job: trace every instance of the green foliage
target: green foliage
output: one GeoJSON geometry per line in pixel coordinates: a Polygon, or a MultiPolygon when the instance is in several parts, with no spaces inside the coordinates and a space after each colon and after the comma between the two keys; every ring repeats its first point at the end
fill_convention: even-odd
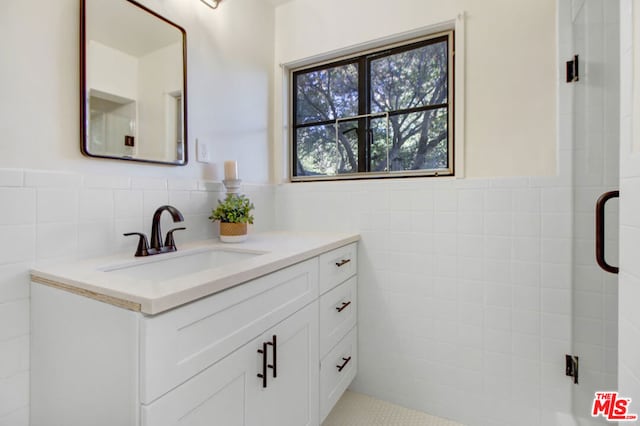
{"type": "Polygon", "coordinates": [[[224,201],[218,200],[219,204],[213,211],[209,219],[213,221],[218,221],[228,223],[246,223],[253,224],[254,218],[251,212],[254,208],[253,204],[245,195],[227,194],[227,195],[224,201]]]}
{"type": "Polygon", "coordinates": [[[332,67],[296,74],[296,98],[295,125],[306,125],[298,128],[295,135],[297,148],[297,176],[344,174],[358,172],[358,135],[362,140],[366,133],[369,139],[366,145],[368,163],[364,168],[372,172],[435,169],[446,168],[448,164],[449,112],[445,105],[448,99],[448,48],[446,42],[441,41],[413,49],[388,55],[373,55],[368,59],[369,77],[369,90],[365,93],[358,93],[359,74],[367,71],[359,68],[358,63],[341,63],[332,67]],[[365,120],[342,120],[336,128],[330,121],[357,115],[359,110],[360,96],[365,96],[371,113],[390,112],[388,127],[386,117],[376,117],[365,120]]]}

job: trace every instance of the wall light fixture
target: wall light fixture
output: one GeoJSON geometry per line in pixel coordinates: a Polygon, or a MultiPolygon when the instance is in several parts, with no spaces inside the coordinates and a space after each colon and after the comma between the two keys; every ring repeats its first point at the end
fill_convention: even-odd
{"type": "Polygon", "coordinates": [[[201,0],[203,3],[213,9],[216,9],[222,0],[201,0]]]}

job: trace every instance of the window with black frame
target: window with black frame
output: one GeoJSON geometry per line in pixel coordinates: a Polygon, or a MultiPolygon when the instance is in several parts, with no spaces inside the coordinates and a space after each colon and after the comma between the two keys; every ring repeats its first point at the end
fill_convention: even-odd
{"type": "Polygon", "coordinates": [[[417,41],[379,50],[346,59],[293,71],[292,78],[292,180],[334,179],[376,177],[453,175],[453,45],[453,31],[417,41]]]}

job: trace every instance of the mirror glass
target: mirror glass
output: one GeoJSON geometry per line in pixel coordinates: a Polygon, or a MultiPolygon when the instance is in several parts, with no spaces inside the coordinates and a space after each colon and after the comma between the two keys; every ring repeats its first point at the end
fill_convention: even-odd
{"type": "Polygon", "coordinates": [[[186,34],[184,29],[132,0],[81,0],[81,115],[82,135],[81,148],[84,155],[96,157],[181,165],[187,164],[186,63],[186,34]]]}

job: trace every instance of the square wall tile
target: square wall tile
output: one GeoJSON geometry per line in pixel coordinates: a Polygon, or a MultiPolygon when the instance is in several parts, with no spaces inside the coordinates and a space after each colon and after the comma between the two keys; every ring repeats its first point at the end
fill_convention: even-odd
{"type": "Polygon", "coordinates": [[[109,220],[114,218],[114,194],[112,190],[104,189],[86,189],[79,192],[79,220],[82,222],[104,220],[109,220]]]}
{"type": "Polygon", "coordinates": [[[65,223],[77,222],[79,211],[79,198],[77,189],[63,189],[39,188],[37,192],[37,223],[54,223],[67,222],[65,223]]]}
{"type": "MultiPolygon", "coordinates": [[[[540,263],[529,261],[522,261],[516,260],[512,262],[512,268],[514,280],[514,284],[539,287],[541,282],[541,268],[540,263]]],[[[525,248],[522,248],[520,253],[523,258],[526,253],[525,248]]]]}
{"type": "Polygon", "coordinates": [[[0,168],[0,187],[19,187],[23,186],[24,182],[24,171],[21,169],[4,169],[0,168]]]}
{"type": "Polygon", "coordinates": [[[448,189],[442,190],[439,189],[434,191],[434,205],[435,211],[442,212],[454,212],[458,210],[457,205],[458,201],[457,194],[455,190],[448,189]]]}
{"type": "Polygon", "coordinates": [[[545,313],[560,314],[571,315],[572,305],[572,294],[570,290],[566,289],[558,289],[542,288],[542,311],[545,313]]]}
{"type": "Polygon", "coordinates": [[[513,211],[513,191],[506,189],[488,189],[485,194],[485,211],[490,212],[507,213],[513,211]]]}
{"type": "Polygon", "coordinates": [[[571,275],[572,273],[572,265],[562,264],[542,263],[542,287],[560,289],[570,289],[572,285],[571,275]]]}
{"type": "Polygon", "coordinates": [[[542,262],[571,264],[572,260],[572,243],[571,239],[565,238],[542,238],[542,262]]]}
{"type": "Polygon", "coordinates": [[[6,340],[0,341],[0,380],[29,370],[29,335],[24,335],[6,340]]]}
{"type": "MultiPolygon", "coordinates": [[[[114,222],[110,220],[108,221],[102,221],[82,222],[78,225],[77,232],[77,237],[78,255],[82,258],[87,258],[101,256],[105,256],[114,252],[115,244],[115,235],[114,222]]],[[[132,236],[132,241],[137,241],[132,236]]]]}
{"type": "Polygon", "coordinates": [[[514,260],[522,263],[526,262],[533,263],[537,263],[539,268],[539,262],[541,258],[541,240],[538,238],[522,237],[514,238],[514,260]]]}
{"type": "Polygon", "coordinates": [[[78,241],[78,227],[76,223],[47,223],[37,225],[36,255],[38,260],[63,258],[70,259],[74,257],[77,253],[78,241]]]}
{"type": "Polygon", "coordinates": [[[485,210],[484,199],[485,191],[480,189],[465,189],[457,191],[458,199],[458,211],[467,212],[481,212],[485,210]]]}
{"type": "Polygon", "coordinates": [[[526,310],[536,312],[540,312],[541,308],[541,300],[540,302],[541,293],[540,288],[532,286],[513,286],[513,306],[516,311],[526,310]]]}
{"type": "Polygon", "coordinates": [[[538,310],[522,310],[514,309],[512,316],[512,329],[513,333],[528,334],[539,336],[541,335],[541,316],[538,310]]]}
{"type": "Polygon", "coordinates": [[[30,330],[29,313],[29,299],[22,299],[16,301],[0,304],[0,324],[4,324],[0,331],[0,341],[7,340],[20,337],[28,334],[30,330]]]}
{"type": "Polygon", "coordinates": [[[542,189],[542,211],[545,213],[571,213],[571,211],[573,196],[572,189],[568,187],[566,188],[546,188],[542,189]]]}
{"type": "Polygon", "coordinates": [[[0,426],[29,426],[29,410],[28,406],[24,406],[15,411],[10,413],[5,416],[0,417],[0,426]]]}
{"type": "Polygon", "coordinates": [[[0,187],[0,200],[2,200],[2,209],[0,209],[0,225],[21,225],[34,224],[36,215],[36,191],[32,188],[4,188],[0,187]]]}
{"type": "Polygon", "coordinates": [[[143,191],[137,190],[114,190],[114,217],[117,219],[142,219],[143,215],[143,191]]]}
{"type": "Polygon", "coordinates": [[[0,265],[25,262],[31,262],[35,256],[35,249],[36,227],[33,225],[21,225],[17,226],[0,226],[0,234],[6,243],[0,245],[0,265]]]}
{"type": "Polygon", "coordinates": [[[480,235],[484,233],[484,217],[483,213],[460,213],[459,211],[458,215],[457,232],[461,234],[480,234],[480,235]]]}
{"type": "Polygon", "coordinates": [[[511,285],[486,283],[485,286],[485,290],[484,299],[487,306],[507,308],[511,308],[512,304],[512,289],[511,285]]]}
{"type": "Polygon", "coordinates": [[[519,189],[513,192],[513,208],[514,212],[533,214],[538,214],[541,210],[541,189],[519,189]]]}
{"type": "Polygon", "coordinates": [[[572,336],[571,335],[572,319],[570,315],[562,314],[543,313],[542,318],[542,336],[546,339],[551,339],[563,341],[570,341],[572,336]]]}
{"type": "Polygon", "coordinates": [[[0,379],[0,417],[11,415],[14,412],[29,405],[29,376],[28,372],[23,372],[7,378],[0,379]]]}
{"type": "Polygon", "coordinates": [[[513,221],[513,217],[511,213],[506,212],[489,212],[484,215],[484,233],[489,236],[511,237],[513,234],[513,229],[512,225],[513,221]]]}
{"type": "Polygon", "coordinates": [[[25,299],[29,298],[29,284],[30,280],[29,269],[29,263],[18,263],[16,264],[0,265],[0,303],[4,303],[21,299],[25,299]]]}
{"type": "Polygon", "coordinates": [[[484,247],[483,251],[486,259],[491,259],[510,260],[512,256],[512,240],[507,237],[493,236],[487,235],[484,240],[484,247]]]}

